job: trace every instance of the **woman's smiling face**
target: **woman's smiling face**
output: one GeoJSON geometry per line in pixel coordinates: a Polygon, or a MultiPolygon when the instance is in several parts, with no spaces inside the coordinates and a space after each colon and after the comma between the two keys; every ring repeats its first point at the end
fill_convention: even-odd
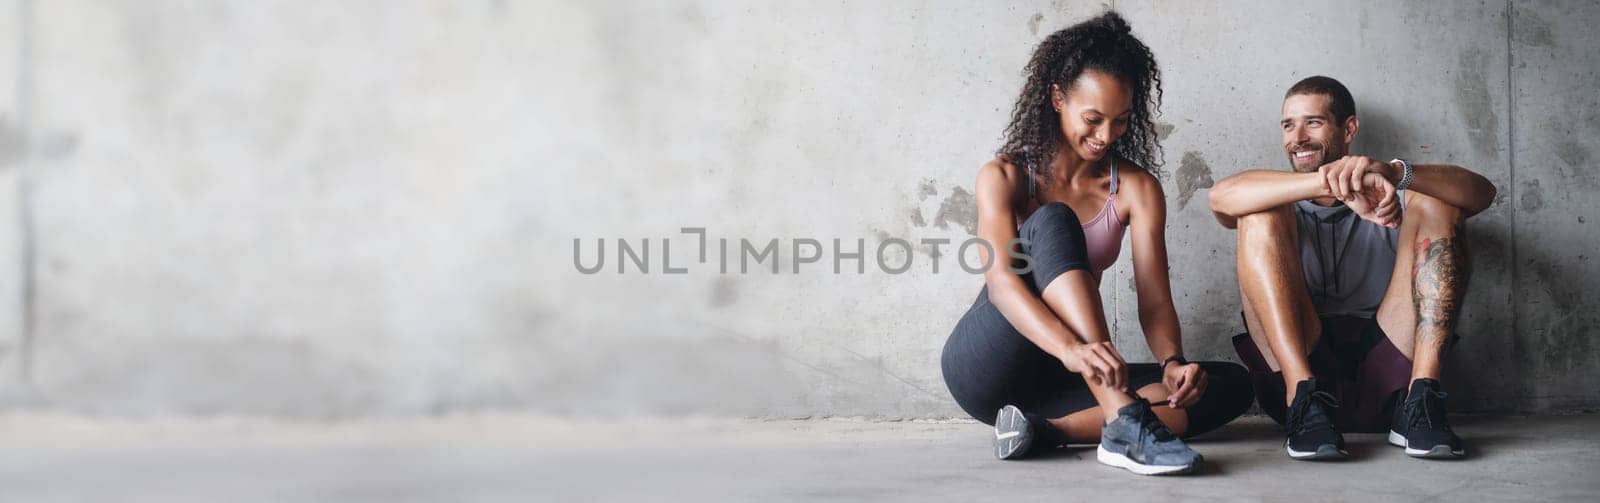
{"type": "Polygon", "coordinates": [[[1081,158],[1088,161],[1098,161],[1104,158],[1110,150],[1111,145],[1127,131],[1132,109],[1132,90],[1126,83],[1104,72],[1090,69],[1082,72],[1065,92],[1056,86],[1054,93],[1054,105],[1060,113],[1061,128],[1067,144],[1081,158]]]}

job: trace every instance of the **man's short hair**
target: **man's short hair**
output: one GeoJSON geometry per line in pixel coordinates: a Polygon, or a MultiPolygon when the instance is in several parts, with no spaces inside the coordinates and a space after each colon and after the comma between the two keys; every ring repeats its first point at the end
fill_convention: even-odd
{"type": "Polygon", "coordinates": [[[1346,119],[1356,114],[1356,107],[1352,96],[1348,89],[1340,82],[1330,77],[1317,75],[1305,78],[1293,85],[1285,95],[1285,99],[1297,95],[1321,94],[1330,97],[1330,107],[1336,121],[1342,128],[1346,119]]]}

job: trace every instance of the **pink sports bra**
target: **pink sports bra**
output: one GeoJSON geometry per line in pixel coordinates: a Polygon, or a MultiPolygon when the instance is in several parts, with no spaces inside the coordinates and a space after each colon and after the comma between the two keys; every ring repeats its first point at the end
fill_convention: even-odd
{"type": "MultiPolygon", "coordinates": [[[[1098,284],[1104,271],[1114,263],[1119,255],[1125,230],[1116,210],[1115,197],[1118,191],[1118,171],[1114,155],[1111,160],[1111,171],[1109,197],[1098,215],[1082,224],[1090,267],[1090,271],[1098,284]]],[[[1029,199],[1033,209],[1038,208],[1037,187],[1034,168],[1028,167],[1029,199]]]]}

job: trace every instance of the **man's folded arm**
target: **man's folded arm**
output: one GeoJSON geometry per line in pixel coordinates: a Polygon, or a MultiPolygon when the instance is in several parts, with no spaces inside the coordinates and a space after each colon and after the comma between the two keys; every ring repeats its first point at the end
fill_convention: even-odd
{"type": "MultiPolygon", "coordinates": [[[[1438,164],[1413,164],[1413,179],[1409,189],[1438,199],[1461,209],[1465,216],[1472,216],[1488,208],[1494,201],[1497,191],[1493,183],[1483,176],[1459,166],[1438,164]]],[[[1397,184],[1403,172],[1403,168],[1396,166],[1388,178],[1397,184]]]]}
{"type": "Polygon", "coordinates": [[[1211,208],[1216,219],[1225,227],[1235,229],[1238,217],[1263,211],[1297,201],[1322,197],[1332,197],[1325,180],[1320,173],[1304,173],[1267,170],[1248,170],[1231,176],[1217,183],[1210,189],[1209,198],[1211,208]]]}

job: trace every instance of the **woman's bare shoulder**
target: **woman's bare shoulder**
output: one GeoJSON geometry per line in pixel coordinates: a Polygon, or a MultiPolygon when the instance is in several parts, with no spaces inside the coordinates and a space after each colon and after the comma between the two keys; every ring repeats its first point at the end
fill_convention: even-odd
{"type": "Polygon", "coordinates": [[[1013,189],[1021,184],[1026,176],[1025,170],[1010,161],[1003,156],[999,156],[981,165],[979,170],[977,188],[981,191],[986,188],[995,189],[1013,189]]]}
{"type": "Polygon", "coordinates": [[[1118,159],[1118,172],[1119,192],[1124,192],[1136,200],[1157,199],[1164,200],[1164,191],[1159,178],[1142,166],[1126,159],[1118,159]]]}

